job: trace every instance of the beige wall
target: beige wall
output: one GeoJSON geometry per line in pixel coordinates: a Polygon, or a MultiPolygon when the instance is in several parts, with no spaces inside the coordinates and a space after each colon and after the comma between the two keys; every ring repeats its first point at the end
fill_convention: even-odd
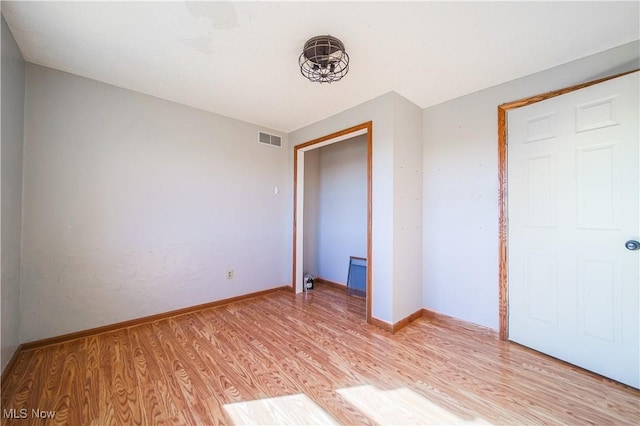
{"type": "Polygon", "coordinates": [[[1,254],[2,272],[0,285],[1,289],[1,346],[0,363],[3,370],[13,355],[20,342],[20,302],[21,256],[22,198],[22,182],[25,68],[25,63],[5,20],[1,17],[1,148],[0,152],[1,162],[1,254]]]}
{"type": "Polygon", "coordinates": [[[304,153],[304,214],[303,269],[303,273],[307,273],[315,276],[319,276],[318,267],[318,231],[319,209],[320,183],[320,149],[314,149],[304,153]]]}
{"type": "Polygon", "coordinates": [[[423,242],[422,221],[423,194],[422,185],[422,110],[403,97],[397,96],[394,100],[394,174],[393,178],[394,206],[394,254],[394,290],[393,294],[394,312],[393,321],[394,323],[422,309],[422,246],[423,242]]]}
{"type": "Polygon", "coordinates": [[[291,272],[283,255],[291,243],[286,237],[290,199],[275,191],[288,184],[286,134],[283,149],[257,144],[257,131],[266,129],[58,71],[28,64],[26,109],[22,305],[22,338],[28,341],[99,326],[289,284],[291,272]],[[226,280],[226,269],[234,269],[234,280],[226,280]]]}

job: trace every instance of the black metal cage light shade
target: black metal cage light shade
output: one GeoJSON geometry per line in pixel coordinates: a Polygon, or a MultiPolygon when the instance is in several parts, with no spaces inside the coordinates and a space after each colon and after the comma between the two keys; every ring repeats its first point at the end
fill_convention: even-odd
{"type": "Polygon", "coordinates": [[[349,57],[346,52],[343,43],[338,39],[328,35],[312,37],[305,43],[303,51],[299,58],[299,63],[302,75],[313,82],[328,83],[338,81],[347,74],[348,70],[349,57]]]}

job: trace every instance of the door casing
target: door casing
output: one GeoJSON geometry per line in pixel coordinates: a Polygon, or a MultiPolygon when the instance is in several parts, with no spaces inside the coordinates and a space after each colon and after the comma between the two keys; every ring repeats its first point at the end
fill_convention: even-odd
{"type": "Polygon", "coordinates": [[[508,340],[508,230],[507,189],[508,185],[507,166],[507,123],[506,119],[508,111],[542,101],[619,77],[639,71],[639,68],[634,70],[606,77],[592,81],[526,98],[503,104],[498,106],[498,167],[499,189],[499,272],[498,276],[499,294],[499,338],[504,341],[508,340]]]}
{"type": "Polygon", "coordinates": [[[372,251],[372,153],[373,148],[372,120],[301,144],[294,146],[294,168],[293,233],[292,288],[294,294],[302,288],[302,269],[300,265],[302,258],[302,247],[303,231],[302,227],[303,211],[302,197],[297,196],[304,181],[304,152],[313,149],[342,141],[363,134],[367,134],[367,240],[366,244],[367,258],[366,289],[366,320],[370,323],[372,316],[372,301],[374,296],[372,286],[372,270],[373,266],[372,251]],[[303,167],[298,167],[300,161],[303,167]]]}

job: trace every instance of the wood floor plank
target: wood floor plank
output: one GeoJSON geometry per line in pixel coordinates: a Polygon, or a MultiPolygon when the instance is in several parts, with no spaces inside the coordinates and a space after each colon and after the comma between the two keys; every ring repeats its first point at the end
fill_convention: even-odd
{"type": "Polygon", "coordinates": [[[99,417],[100,413],[100,399],[95,397],[99,394],[101,388],[100,377],[100,348],[98,336],[91,336],[81,341],[82,346],[81,352],[84,356],[84,367],[80,369],[80,373],[84,375],[84,380],[82,386],[82,415],[84,424],[89,424],[99,417]]]}
{"type": "Polygon", "coordinates": [[[55,389],[49,396],[51,398],[51,402],[42,407],[42,410],[55,412],[55,417],[48,423],[61,425],[74,424],[82,424],[87,423],[83,417],[83,391],[84,385],[83,381],[85,352],[82,351],[83,342],[79,341],[73,341],[67,343],[64,349],[61,376],[57,381],[55,389]],[[47,408],[50,406],[54,408],[47,408]]]}
{"type": "Polygon", "coordinates": [[[142,402],[138,396],[138,383],[136,379],[133,364],[133,357],[129,340],[127,330],[120,330],[100,335],[100,369],[101,373],[100,380],[101,386],[101,414],[109,424],[142,424],[143,410],[142,402]]]}
{"type": "MultiPolygon", "coordinates": [[[[38,409],[56,411],[56,418],[46,424],[128,425],[132,424],[177,425],[232,424],[235,416],[242,421],[301,422],[304,408],[310,406],[318,423],[371,424],[388,421],[505,424],[601,424],[634,425],[640,424],[640,392],[513,343],[499,341],[495,332],[457,320],[431,314],[418,319],[395,334],[371,326],[364,321],[366,302],[319,283],[313,291],[295,296],[283,291],[132,327],[21,352],[1,387],[2,410],[38,409]]],[[[20,419],[4,415],[0,424],[34,424],[20,419]]]]}
{"type": "MultiPolygon", "coordinates": [[[[31,363],[34,357],[35,351],[30,351],[28,352],[22,351],[18,356],[10,375],[7,375],[6,379],[2,383],[2,389],[15,389],[19,383],[25,384],[27,381],[24,375],[33,374],[33,368],[29,369],[30,364],[33,367],[31,363]]],[[[14,407],[16,403],[15,400],[17,393],[12,394],[4,392],[0,393],[0,402],[2,407],[7,407],[9,406],[14,407]]]]}
{"type": "MultiPolygon", "coordinates": [[[[4,414],[4,409],[15,410],[27,410],[32,407],[40,401],[39,397],[44,387],[44,380],[47,376],[43,373],[46,354],[44,350],[34,351],[26,356],[25,369],[24,373],[19,375],[19,379],[11,374],[6,382],[2,382],[3,420],[8,420],[4,414]]],[[[12,424],[10,421],[6,424],[12,424]]]]}
{"type": "Polygon", "coordinates": [[[172,337],[170,341],[164,342],[164,349],[169,357],[185,360],[181,363],[174,363],[174,370],[178,378],[183,397],[195,420],[199,424],[218,424],[223,420],[220,411],[209,411],[207,402],[212,394],[217,394],[215,383],[209,379],[215,374],[215,370],[211,369],[207,360],[202,358],[196,347],[192,346],[193,342],[182,328],[180,323],[185,322],[185,329],[189,329],[189,320],[192,315],[188,315],[178,321],[171,319],[166,322],[169,327],[172,337]]]}
{"type": "Polygon", "coordinates": [[[172,416],[168,408],[173,408],[173,405],[166,406],[163,397],[166,393],[162,390],[166,389],[166,381],[163,374],[157,374],[163,372],[155,357],[152,350],[146,347],[147,341],[141,337],[140,328],[129,329],[129,335],[133,358],[134,372],[139,385],[137,394],[147,409],[142,411],[142,420],[143,424],[153,424],[157,425],[166,424],[170,424],[169,420],[172,416]]]}
{"type": "Polygon", "coordinates": [[[173,361],[165,351],[161,342],[161,337],[163,333],[163,323],[159,322],[155,322],[150,324],[140,326],[130,330],[130,334],[136,332],[140,333],[140,337],[141,345],[145,345],[145,358],[152,374],[154,375],[156,385],[164,403],[164,412],[168,413],[168,418],[171,424],[195,424],[195,421],[185,401],[174,374],[173,361]]]}

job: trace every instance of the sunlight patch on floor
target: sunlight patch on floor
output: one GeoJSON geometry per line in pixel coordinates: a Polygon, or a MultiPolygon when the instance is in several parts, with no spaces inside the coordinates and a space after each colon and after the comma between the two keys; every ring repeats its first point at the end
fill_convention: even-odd
{"type": "Polygon", "coordinates": [[[304,394],[295,394],[286,396],[262,399],[245,402],[226,404],[222,406],[235,425],[306,425],[310,424],[317,425],[339,425],[336,421],[311,399],[304,394]]]}
{"type": "Polygon", "coordinates": [[[383,425],[399,425],[450,424],[470,424],[489,425],[489,423],[481,419],[464,419],[435,404],[424,397],[409,389],[405,388],[383,391],[368,385],[336,390],[342,397],[376,423],[383,425]]]}

